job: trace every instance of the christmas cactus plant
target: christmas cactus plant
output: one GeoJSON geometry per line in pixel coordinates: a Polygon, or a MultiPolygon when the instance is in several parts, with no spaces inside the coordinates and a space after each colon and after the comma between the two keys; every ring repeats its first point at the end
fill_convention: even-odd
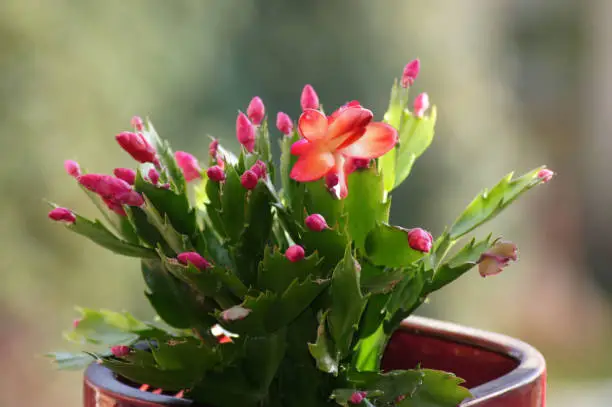
{"type": "Polygon", "coordinates": [[[408,176],[415,161],[432,143],[437,112],[423,92],[409,105],[408,92],[419,72],[419,61],[408,63],[399,82],[393,86],[389,108],[382,121],[375,121],[372,112],[353,100],[326,116],[311,85],[305,86],[300,100],[303,111],[296,124],[282,111],[275,117],[279,134],[270,136],[263,102],[256,96],[236,120],[236,134],[242,150],[235,156],[213,139],[207,159],[200,161],[187,152],[173,152],[150,124],[134,116],[131,131],[118,134],[115,140],[139,165],[134,168],[116,168],[111,175],[83,172],[75,161],[66,161],[65,168],[100,210],[103,220],[90,220],[55,204],[48,217],[116,254],[139,258],[148,298],[157,316],[150,322],[140,321],[128,313],[79,309],[81,315],[66,334],[68,339],[91,346],[83,354],[52,353],[60,368],[81,367],[93,362],[106,366],[119,377],[155,391],[218,407],[359,405],[366,406],[454,406],[470,395],[460,379],[449,373],[415,367],[409,370],[381,371],[381,360],[386,344],[401,322],[423,303],[429,295],[477,266],[482,277],[496,274],[518,257],[516,245],[490,237],[469,240],[459,249],[457,243],[500,212],[526,191],[551,179],[553,173],[541,166],[517,178],[509,174],[489,190],[482,191],[437,239],[421,227],[394,226],[388,218],[393,192],[408,176]],[[269,139],[279,140],[281,152],[280,165],[274,165],[269,139]]]}

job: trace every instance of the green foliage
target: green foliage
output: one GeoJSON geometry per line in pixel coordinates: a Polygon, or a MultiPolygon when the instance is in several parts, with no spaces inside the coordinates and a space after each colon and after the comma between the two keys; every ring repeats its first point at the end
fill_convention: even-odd
{"type": "Polygon", "coordinates": [[[110,226],[78,216],[67,227],[115,253],[140,258],[147,297],[162,323],[143,322],[126,313],[80,309],[82,316],[78,325],[65,336],[73,341],[105,349],[99,353],[50,353],[60,368],[73,369],[97,361],[126,379],[170,391],[184,390],[186,396],[197,403],[223,407],[298,407],[347,405],[355,390],[368,393],[361,406],[451,407],[470,395],[459,379],[448,373],[424,369],[382,372],[380,364],[386,346],[395,329],[431,294],[470,270],[495,243],[491,236],[479,241],[473,239],[457,252],[451,251],[461,238],[501,212],[522,193],[542,182],[538,175],[541,167],[513,180],[511,173],[489,191],[483,191],[435,242],[429,254],[410,248],[407,228],[390,224],[391,191],[407,178],[415,161],[432,143],[436,118],[435,107],[429,116],[417,117],[407,110],[408,90],[395,83],[385,121],[398,130],[398,145],[367,168],[350,172],[347,181],[349,195],[339,200],[322,179],[302,184],[289,178],[297,156],[291,155],[291,145],[301,139],[297,132],[280,140],[280,193],[274,185],[276,175],[266,121],[257,127],[254,152],[243,150],[238,157],[219,146],[225,180],[213,181],[204,177],[191,194],[168,142],[159,137],[150,122],[143,133],[157,150],[160,183],[156,185],[142,177],[151,164],[139,166],[133,190],[142,195],[145,205],[125,208],[127,217],[110,212],[99,196],[85,190],[110,226]],[[259,160],[267,164],[267,172],[250,191],[241,184],[241,175],[259,160]],[[321,214],[330,227],[318,232],[307,229],[304,218],[312,214],[321,214]],[[183,252],[201,256],[207,263],[185,265],[178,260],[183,252]],[[305,258],[286,257],[286,249],[294,244],[304,248],[305,258]],[[108,346],[129,346],[128,354],[114,357],[108,346]],[[217,328],[226,329],[219,341],[217,328]]]}
{"type": "Polygon", "coordinates": [[[56,352],[51,352],[45,355],[52,359],[58,369],[65,370],[79,370],[83,369],[93,362],[95,361],[95,357],[89,354],[85,353],[56,352]]]}

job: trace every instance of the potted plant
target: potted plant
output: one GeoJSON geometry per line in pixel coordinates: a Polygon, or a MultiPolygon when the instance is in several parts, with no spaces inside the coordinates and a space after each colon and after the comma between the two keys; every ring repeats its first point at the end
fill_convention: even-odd
{"type": "Polygon", "coordinates": [[[81,354],[53,353],[59,368],[88,367],[85,378],[85,406],[327,406],[340,405],[425,407],[467,405],[541,406],[544,402],[544,361],[536,350],[517,340],[420,318],[406,319],[433,293],[476,266],[483,277],[497,274],[518,257],[515,244],[489,237],[469,240],[457,250],[458,242],[507,207],[524,192],[551,179],[553,172],[541,166],[517,178],[509,174],[493,187],[480,193],[436,240],[424,229],[395,226],[388,222],[392,193],[408,176],[415,161],[432,143],[436,114],[425,93],[418,95],[410,108],[407,95],[419,71],[419,60],[410,62],[392,88],[390,104],[383,121],[374,121],[372,112],[353,100],[326,116],[312,87],[307,84],[301,95],[302,112],[296,125],[281,111],[276,118],[281,150],[280,166],[274,165],[263,101],[256,96],[236,120],[236,134],[242,148],[236,156],[212,140],[205,171],[196,158],[185,152],[173,153],[167,141],[160,138],[151,124],[134,116],[131,130],[115,137],[122,148],[140,164],[137,169],[117,168],[112,175],[83,172],[75,161],[66,161],[65,167],[100,210],[105,221],[91,220],[53,204],[49,217],[115,253],[140,259],[146,294],[158,317],[147,323],[125,312],[83,309],[66,338],[92,346],[81,354]]]}

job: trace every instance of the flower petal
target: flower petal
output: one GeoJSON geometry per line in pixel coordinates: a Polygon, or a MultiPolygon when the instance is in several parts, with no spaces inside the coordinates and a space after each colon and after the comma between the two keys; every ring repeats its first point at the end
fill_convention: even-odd
{"type": "Polygon", "coordinates": [[[327,134],[328,134],[328,139],[333,139],[343,137],[348,133],[353,133],[362,129],[370,123],[373,117],[373,113],[369,110],[361,107],[349,107],[341,111],[339,110],[329,126],[327,134]]]}
{"type": "Polygon", "coordinates": [[[398,138],[398,134],[395,128],[387,124],[380,122],[375,122],[369,124],[364,135],[353,143],[344,148],[339,151],[346,156],[371,159],[380,157],[389,151],[396,145],[398,138]]]}
{"type": "Polygon", "coordinates": [[[300,156],[294,165],[289,176],[294,180],[300,182],[310,182],[322,178],[334,165],[334,158],[332,154],[328,152],[313,151],[311,152],[300,156]]]}
{"type": "Polygon", "coordinates": [[[328,125],[326,116],[318,110],[310,109],[306,109],[299,118],[298,127],[300,133],[306,140],[313,141],[321,139],[325,137],[328,129],[328,125]]]}

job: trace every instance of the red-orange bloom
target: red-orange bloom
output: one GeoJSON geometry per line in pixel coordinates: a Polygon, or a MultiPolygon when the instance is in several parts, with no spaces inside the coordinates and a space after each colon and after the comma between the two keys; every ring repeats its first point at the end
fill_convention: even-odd
{"type": "Polygon", "coordinates": [[[298,125],[299,133],[303,138],[292,145],[291,153],[299,157],[291,171],[290,177],[299,182],[305,182],[314,181],[327,176],[338,176],[339,195],[341,199],[348,195],[347,182],[347,175],[354,170],[353,159],[363,159],[368,160],[380,157],[397,145],[398,133],[392,126],[381,122],[372,122],[373,116],[371,111],[362,107],[358,102],[354,101],[341,107],[331,115],[327,117],[318,110],[306,109],[299,118],[298,125]]]}

